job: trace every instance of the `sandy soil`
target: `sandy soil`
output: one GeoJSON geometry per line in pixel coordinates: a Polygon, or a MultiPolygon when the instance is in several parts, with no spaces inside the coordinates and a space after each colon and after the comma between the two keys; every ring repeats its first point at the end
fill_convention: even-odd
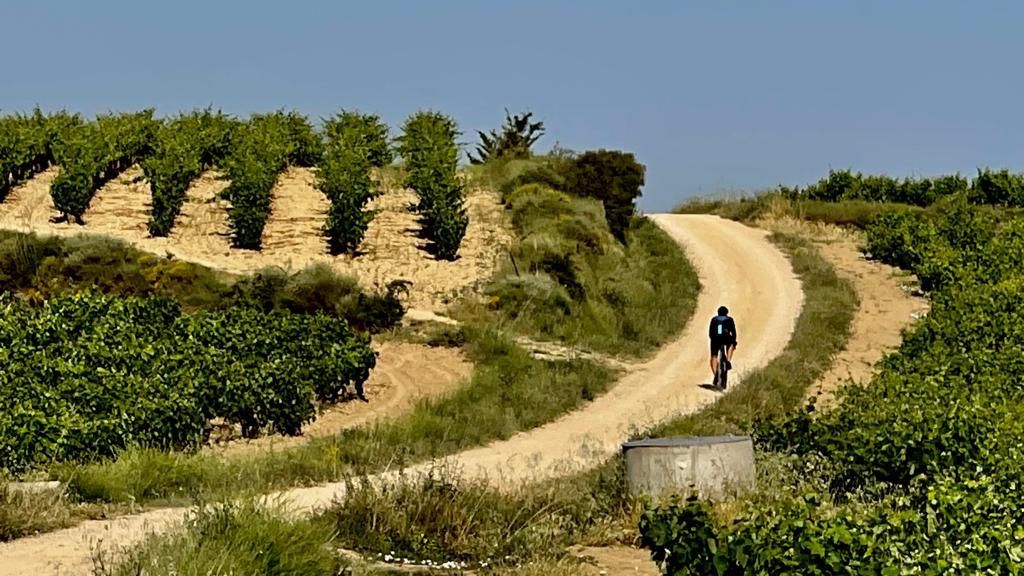
{"type": "Polygon", "coordinates": [[[283,449],[305,443],[311,438],[330,436],[342,430],[362,425],[373,420],[395,417],[409,410],[421,398],[437,396],[454,390],[471,375],[472,365],[458,349],[433,348],[422,345],[398,342],[375,343],[373,345],[379,354],[377,364],[365,385],[368,404],[354,399],[334,405],[321,414],[303,430],[303,435],[294,437],[271,436],[250,440],[239,439],[211,447],[217,454],[236,455],[266,450],[283,449]]]}
{"type": "Polygon", "coordinates": [[[383,286],[392,280],[405,279],[412,282],[409,306],[440,311],[460,292],[489,279],[513,239],[497,194],[475,189],[467,192],[468,229],[456,262],[437,261],[423,249],[424,241],[419,236],[420,226],[411,209],[417,197],[409,190],[390,190],[370,203],[377,212],[357,256],[329,256],[322,230],[329,201],[316,189],[313,170],[289,167],[280,177],[274,191],[272,211],[264,232],[264,248],[259,252],[231,248],[226,202],[216,196],[228,184],[214,172],[206,173],[193,184],[169,238],[150,238],[146,227],[151,194],[139,168],[133,167],[98,190],[85,214],[85,225],[49,223],[49,218],[56,215],[48,189],[58,169],[48,170],[13,190],[0,207],[0,228],[56,234],[97,233],[118,237],[150,252],[166,254],[231,272],[246,273],[269,265],[295,270],[317,262],[325,263],[341,273],[355,275],[365,287],[383,286]]]}
{"type": "Polygon", "coordinates": [[[847,236],[843,239],[818,245],[823,255],[833,264],[840,275],[849,279],[854,283],[859,299],[859,305],[852,324],[852,332],[843,351],[836,357],[831,368],[808,392],[808,396],[817,396],[818,406],[827,407],[832,403],[837,389],[847,383],[866,383],[875,372],[875,366],[884,354],[898,347],[902,340],[902,331],[912,323],[916,316],[928,310],[928,304],[925,299],[913,296],[905,285],[904,274],[898,269],[876,262],[868,262],[858,250],[855,238],[847,236]]]}
{"type": "MultiPolygon", "coordinates": [[[[785,347],[802,303],[802,291],[788,261],[765,237],[764,232],[711,216],[659,215],[652,218],[685,247],[700,276],[703,288],[695,317],[678,337],[664,346],[653,358],[632,368],[609,392],[582,408],[551,423],[493,444],[467,451],[440,462],[431,462],[408,469],[404,473],[420,473],[438,465],[453,465],[470,477],[485,477],[498,484],[547,478],[597,463],[614,455],[632,430],[647,428],[652,423],[697,410],[719,397],[698,385],[707,383],[705,323],[720,303],[726,303],[743,322],[745,337],[743,355],[735,360],[737,378],[771,360],[785,347]]],[[[73,528],[0,544],[0,574],[89,574],[91,546],[118,547],[138,542],[148,531],[165,531],[183,521],[187,508],[157,510],[111,520],[85,522],[73,528]]],[[[267,496],[286,499],[297,512],[307,512],[326,505],[345,491],[344,482],[297,489],[267,496]]],[[[393,480],[400,472],[374,476],[375,482],[393,480]]]]}
{"type": "Polygon", "coordinates": [[[585,574],[616,576],[660,576],[660,572],[650,556],[650,551],[626,546],[604,546],[600,547],[585,547],[572,550],[573,554],[586,560],[588,565],[581,571],[585,574]]]}

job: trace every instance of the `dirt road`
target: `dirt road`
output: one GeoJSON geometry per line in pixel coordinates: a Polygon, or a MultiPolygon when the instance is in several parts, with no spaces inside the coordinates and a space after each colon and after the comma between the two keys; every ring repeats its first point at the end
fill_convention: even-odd
{"type": "MultiPolygon", "coordinates": [[[[738,322],[740,343],[734,363],[736,382],[747,372],[765,364],[784,349],[803,301],[800,285],[785,257],[765,237],[765,232],[711,216],[693,215],[658,215],[651,218],[683,245],[701,277],[702,289],[695,316],[679,337],[664,346],[653,358],[632,368],[609,392],[575,412],[539,428],[490,445],[458,454],[448,460],[468,475],[487,477],[497,482],[538,479],[597,462],[614,455],[632,430],[643,429],[658,421],[695,410],[715,400],[717,395],[698,386],[708,381],[706,323],[719,304],[727,304],[738,322]]],[[[166,530],[183,519],[186,509],[165,509],[108,521],[93,521],[65,530],[0,545],[0,576],[28,574],[34,576],[88,574],[91,567],[90,549],[98,540],[103,547],[135,543],[148,531],[166,530]]],[[[291,490],[282,494],[300,511],[327,505],[345,489],[341,483],[291,490]]],[[[413,471],[426,469],[429,465],[414,467],[413,471]]]]}

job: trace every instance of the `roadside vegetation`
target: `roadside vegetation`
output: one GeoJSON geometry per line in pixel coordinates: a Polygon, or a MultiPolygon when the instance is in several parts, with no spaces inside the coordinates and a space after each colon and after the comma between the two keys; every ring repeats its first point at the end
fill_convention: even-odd
{"type": "Polygon", "coordinates": [[[870,385],[842,388],[837,406],[821,414],[799,409],[755,428],[758,447],[787,463],[770,487],[733,503],[717,505],[692,500],[674,502],[647,511],[641,526],[644,541],[669,574],[777,573],[796,570],[803,574],[867,573],[894,574],[1018,574],[1022,559],[1019,532],[1023,505],[1013,488],[1022,482],[1020,390],[1020,270],[1016,264],[1024,254],[1024,221],[1014,209],[1020,180],[1012,174],[983,172],[971,185],[936,200],[925,209],[891,207],[866,223],[866,254],[914,273],[931,299],[931,312],[906,334],[901,349],[887,357],[870,385]]]}
{"type": "MultiPolygon", "coordinates": [[[[345,494],[334,506],[308,522],[333,533],[332,546],[359,552],[364,559],[387,562],[405,561],[423,566],[445,565],[457,569],[472,569],[484,574],[577,574],[582,567],[566,550],[573,545],[636,544],[639,540],[638,524],[644,513],[643,503],[629,497],[620,461],[613,460],[598,468],[549,481],[517,484],[498,489],[483,481],[462,479],[456,470],[441,467],[422,475],[402,477],[382,487],[351,479],[345,494]]],[[[809,241],[777,234],[773,238],[788,255],[805,288],[805,303],[792,339],[783,353],[762,370],[752,373],[729,394],[710,407],[652,430],[646,435],[739,433],[752,431],[758,422],[779,417],[800,405],[805,390],[828,366],[828,358],[842,349],[858,301],[849,282],[838,277],[809,241]]],[[[787,462],[771,458],[759,464],[762,485],[776,486],[792,469],[787,462]]]]}
{"type": "MultiPolygon", "coordinates": [[[[224,458],[202,450],[170,451],[159,445],[129,442],[113,456],[37,466],[32,477],[61,479],[68,491],[45,507],[60,521],[31,524],[24,516],[38,513],[12,499],[4,503],[11,515],[6,539],[75,522],[94,506],[179,505],[334,480],[443,456],[539,426],[605,392],[616,373],[598,362],[537,360],[513,342],[520,335],[560,340],[617,355],[646,355],[682,328],[692,313],[699,287],[694,272],[674,242],[649,222],[620,216],[633,211],[644,169],[628,153],[581,153],[589,176],[573,176],[568,182],[590,182],[573,190],[564,180],[539,184],[507,164],[520,163],[536,176],[564,159],[496,152],[496,159],[475,167],[457,185],[508,187],[507,205],[521,237],[508,264],[478,298],[466,297],[454,312],[464,322],[427,338],[434,343],[462,346],[476,367],[470,380],[452,394],[422,401],[402,416],[311,441],[294,449],[224,458]],[[555,306],[533,306],[519,296],[523,289],[512,279],[527,277],[557,297],[555,306]],[[571,246],[572,255],[561,263],[546,264],[558,246],[571,246]],[[563,206],[554,218],[537,207],[549,201],[563,206]],[[616,197],[593,197],[609,181],[618,191],[616,197]],[[525,238],[551,241],[547,252],[530,247],[525,238]],[[627,176],[621,186],[614,175],[625,166],[627,176]]],[[[31,309],[91,289],[101,298],[159,299],[176,304],[186,315],[228,313],[241,306],[272,319],[279,314],[311,315],[325,313],[375,335],[401,318],[401,282],[378,294],[368,294],[317,267],[294,275],[271,270],[244,277],[229,276],[195,265],[142,253],[114,241],[86,238],[56,239],[10,234],[0,238],[0,268],[5,289],[31,309]]],[[[345,150],[369,143],[341,129],[342,117],[332,124],[334,143],[304,161],[294,157],[289,162],[341,160],[345,150]]],[[[426,169],[419,176],[403,167],[404,178],[423,178],[421,200],[429,204],[443,197],[426,195],[433,162],[447,166],[447,140],[443,137],[439,148],[426,147],[418,153],[426,169]]],[[[184,540],[165,547],[155,557],[191,549],[184,540]]],[[[359,166],[376,157],[373,145],[359,151],[359,166]]],[[[443,117],[435,115],[417,121],[443,127],[443,117]]],[[[307,133],[297,121],[295,134],[307,133]]],[[[212,540],[210,546],[231,545],[212,540]]]]}
{"type": "Polygon", "coordinates": [[[694,198],[675,208],[678,213],[709,213],[744,222],[753,222],[763,218],[788,217],[803,220],[864,229],[881,215],[897,212],[919,213],[937,220],[949,206],[964,202],[977,206],[980,211],[997,221],[1022,214],[1024,207],[1024,174],[985,169],[978,171],[976,178],[968,179],[958,174],[927,178],[898,179],[883,175],[865,175],[847,170],[834,170],[814,184],[804,187],[779,186],[757,194],[735,198],[694,198]]]}

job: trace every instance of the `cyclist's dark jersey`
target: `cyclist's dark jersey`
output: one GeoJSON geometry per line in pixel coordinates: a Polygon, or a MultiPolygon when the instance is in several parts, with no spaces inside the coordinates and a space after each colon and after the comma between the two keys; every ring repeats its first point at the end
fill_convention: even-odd
{"type": "Polygon", "coordinates": [[[724,345],[736,346],[737,342],[737,333],[735,323],[732,317],[719,315],[712,318],[709,328],[709,336],[711,343],[712,354],[718,351],[716,350],[724,345]]]}

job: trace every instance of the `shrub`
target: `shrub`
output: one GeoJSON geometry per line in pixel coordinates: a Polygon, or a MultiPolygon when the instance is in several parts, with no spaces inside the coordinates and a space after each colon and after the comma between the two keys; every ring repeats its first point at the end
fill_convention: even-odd
{"type": "Polygon", "coordinates": [[[290,119],[280,112],[268,115],[254,115],[247,124],[239,128],[232,144],[232,150],[224,165],[225,173],[230,182],[223,195],[231,202],[229,214],[234,246],[247,249],[260,249],[262,240],[262,234],[270,212],[272,191],[279,175],[289,163],[299,157],[300,144],[292,141],[297,131],[302,136],[302,131],[290,119]]]}
{"type": "Polygon", "coordinates": [[[343,111],[325,122],[324,129],[327,141],[344,141],[351,142],[356,148],[365,148],[371,165],[380,168],[391,164],[394,158],[394,153],[390,146],[388,126],[377,115],[360,113],[353,111],[343,111]]]}
{"type": "Polygon", "coordinates": [[[419,112],[408,118],[403,127],[403,134],[399,139],[399,152],[406,161],[406,185],[417,193],[419,198],[417,210],[420,214],[426,236],[432,241],[432,249],[439,259],[454,260],[469,223],[464,206],[464,189],[456,174],[459,154],[456,138],[459,133],[453,119],[437,112],[419,112]]]}
{"type": "Polygon", "coordinates": [[[477,147],[477,157],[470,155],[470,161],[474,164],[481,164],[485,162],[503,159],[527,158],[531,156],[531,148],[544,134],[543,122],[531,122],[532,112],[511,116],[506,108],[506,118],[500,134],[492,129],[489,134],[478,130],[480,143],[477,147]]]}
{"type": "Polygon", "coordinates": [[[37,107],[31,116],[17,115],[0,118],[0,202],[4,199],[13,187],[48,167],[52,160],[49,152],[47,132],[47,119],[37,107]]]}
{"type": "Polygon", "coordinates": [[[645,167],[636,161],[632,153],[604,150],[586,151],[575,159],[566,179],[566,191],[577,196],[597,199],[603,204],[608,225],[613,235],[621,241],[625,241],[628,228],[635,213],[635,199],[640,196],[644,180],[645,167]]]}
{"type": "Polygon", "coordinates": [[[903,268],[911,269],[922,261],[930,243],[935,237],[934,227],[930,221],[921,218],[908,211],[899,211],[880,215],[867,229],[867,239],[866,251],[872,257],[903,268]]]}
{"type": "Polygon", "coordinates": [[[0,347],[9,352],[0,391],[0,459],[9,470],[18,471],[47,461],[84,460],[105,456],[131,444],[164,448],[189,448],[203,443],[209,431],[207,422],[215,416],[239,424],[248,438],[267,430],[294,435],[314,415],[316,403],[334,401],[353,383],[359,391],[376,360],[366,338],[354,335],[343,321],[325,317],[241,308],[182,316],[176,303],[161,299],[112,298],[89,291],[75,296],[56,298],[37,308],[6,298],[0,323],[0,347]]]}
{"type": "Polygon", "coordinates": [[[365,205],[378,194],[368,171],[377,162],[390,161],[390,151],[387,147],[386,129],[375,116],[365,116],[350,112],[344,112],[327,121],[325,128],[328,139],[324,156],[317,175],[317,186],[327,196],[331,203],[325,228],[332,254],[356,251],[374,215],[365,205]],[[384,134],[379,133],[381,128],[385,130],[384,134]]]}
{"type": "Polygon", "coordinates": [[[241,279],[232,285],[221,306],[229,307],[240,306],[252,307],[265,311],[280,309],[307,314],[321,313],[345,319],[355,330],[377,332],[393,327],[400,322],[405,310],[401,300],[407,289],[407,282],[399,280],[390,282],[383,290],[370,294],[363,291],[354,278],[338,275],[325,264],[311,266],[291,275],[279,268],[264,269],[241,279]]]}
{"type": "Polygon", "coordinates": [[[552,338],[585,345],[601,350],[636,353],[656,345],[678,325],[695,295],[696,277],[673,241],[648,220],[634,219],[626,233],[627,243],[624,247],[611,234],[600,203],[594,199],[576,197],[535,184],[518,187],[506,197],[511,219],[521,240],[511,249],[511,266],[486,292],[491,296],[490,306],[515,321],[518,329],[545,338],[552,338]]]}

